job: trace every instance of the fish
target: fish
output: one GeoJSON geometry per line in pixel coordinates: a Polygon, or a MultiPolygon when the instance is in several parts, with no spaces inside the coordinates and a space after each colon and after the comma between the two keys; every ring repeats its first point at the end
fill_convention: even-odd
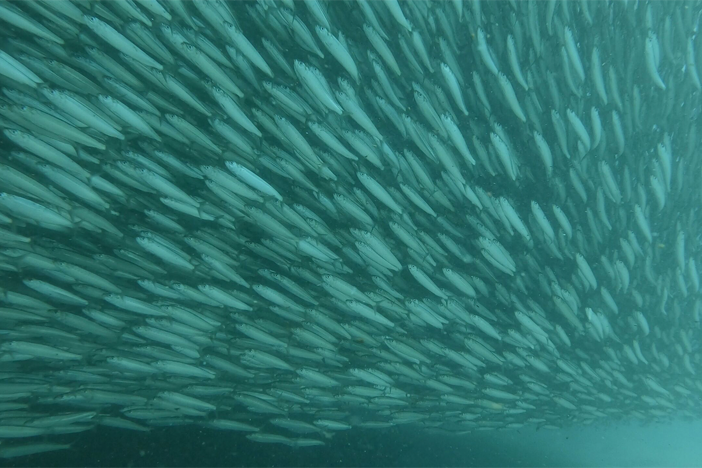
{"type": "Polygon", "coordinates": [[[68,436],[102,426],[148,433],[153,427],[180,425],[246,433],[247,441],[313,451],[339,431],[361,431],[398,426],[453,432],[533,427],[568,428],[637,418],[651,424],[695,415],[700,407],[700,249],[699,131],[700,85],[695,19],[702,8],[694,3],[482,2],[246,2],[196,1],[0,3],[0,160],[0,324],[0,398],[9,415],[0,425],[0,459],[71,449],[68,436]]]}

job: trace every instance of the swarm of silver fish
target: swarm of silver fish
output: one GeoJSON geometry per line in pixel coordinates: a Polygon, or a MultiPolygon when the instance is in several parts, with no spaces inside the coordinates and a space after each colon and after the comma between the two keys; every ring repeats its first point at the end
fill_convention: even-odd
{"type": "Polygon", "coordinates": [[[508,2],[284,1],[49,0],[0,3],[0,124],[3,136],[0,158],[0,439],[29,439],[0,444],[0,458],[67,448],[37,436],[77,433],[101,425],[143,431],[160,426],[189,425],[248,432],[251,440],[301,447],[323,444],[335,431],[409,424],[433,430],[464,431],[532,426],[555,427],[635,418],[643,421],[700,415],[700,285],[699,272],[700,142],[699,3],[551,1],[508,2]]]}

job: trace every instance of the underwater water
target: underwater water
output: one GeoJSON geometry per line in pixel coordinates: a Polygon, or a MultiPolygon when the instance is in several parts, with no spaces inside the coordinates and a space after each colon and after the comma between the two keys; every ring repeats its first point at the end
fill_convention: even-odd
{"type": "Polygon", "coordinates": [[[700,366],[700,174],[700,1],[683,1],[123,0],[0,1],[0,461],[15,466],[699,466],[700,366]]]}
{"type": "Polygon", "coordinates": [[[610,427],[572,427],[556,431],[537,431],[533,428],[448,436],[428,435],[414,429],[388,430],[380,432],[347,433],[312,451],[291,450],[284,446],[274,446],[264,451],[241,435],[233,436],[212,430],[184,428],[158,430],[146,437],[113,429],[99,429],[80,438],[71,450],[10,460],[6,466],[134,466],[267,466],[284,467],[415,466],[419,467],[448,466],[500,467],[504,466],[579,467],[653,467],[657,466],[684,467],[698,466],[702,453],[697,440],[700,424],[688,422],[671,422],[642,426],[638,424],[621,424],[610,427]]]}

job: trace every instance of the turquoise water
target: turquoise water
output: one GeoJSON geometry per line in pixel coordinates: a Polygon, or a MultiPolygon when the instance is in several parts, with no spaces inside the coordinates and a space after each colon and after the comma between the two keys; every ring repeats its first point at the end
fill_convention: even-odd
{"type": "Polygon", "coordinates": [[[427,435],[411,429],[341,434],[325,446],[313,451],[290,450],[283,447],[273,447],[262,450],[243,437],[231,437],[215,431],[180,429],[159,430],[147,437],[115,430],[102,430],[86,434],[74,442],[74,450],[48,455],[37,455],[29,458],[12,460],[8,466],[132,466],[136,467],[159,466],[201,466],[350,467],[355,466],[384,467],[480,466],[491,467],[513,466],[556,467],[562,466],[587,467],[651,467],[660,466],[683,467],[698,466],[702,455],[696,437],[700,427],[698,423],[680,422],[644,426],[625,424],[594,428],[572,428],[555,431],[536,431],[532,429],[463,435],[427,435]]]}
{"type": "Polygon", "coordinates": [[[0,2],[0,460],[18,466],[702,466],[698,441],[700,406],[700,191],[701,2],[473,1],[91,1],[0,2]]]}

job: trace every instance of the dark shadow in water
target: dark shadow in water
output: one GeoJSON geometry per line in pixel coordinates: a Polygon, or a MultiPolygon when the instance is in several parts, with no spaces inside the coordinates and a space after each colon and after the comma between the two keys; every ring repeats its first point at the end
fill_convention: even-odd
{"type": "MultiPolygon", "coordinates": [[[[516,432],[502,433],[455,435],[426,434],[420,431],[400,428],[380,431],[360,430],[337,434],[322,447],[295,449],[283,446],[252,443],[243,434],[192,428],[159,429],[147,434],[101,428],[71,439],[63,439],[62,442],[74,442],[71,450],[15,459],[0,464],[9,468],[252,468],[260,467],[301,468],[343,467],[364,468],[437,468],[502,467],[541,468],[580,467],[571,460],[553,460],[553,454],[545,455],[522,444],[511,444],[520,435],[516,432]]],[[[550,437],[560,437],[552,432],[550,437]]]]}
{"type": "Polygon", "coordinates": [[[1,466],[12,466],[179,467],[244,467],[372,467],[391,466],[395,467],[472,466],[494,467],[511,466],[527,467],[676,466],[702,466],[702,445],[698,442],[702,430],[702,423],[684,423],[644,426],[637,424],[536,431],[532,429],[476,432],[471,434],[429,434],[409,428],[395,428],[381,431],[359,430],[338,433],[322,447],[295,449],[284,446],[253,443],[246,439],[245,434],[194,428],[157,429],[148,434],[101,428],[79,436],[61,437],[60,442],[74,444],[70,450],[2,461],[1,466]]]}

